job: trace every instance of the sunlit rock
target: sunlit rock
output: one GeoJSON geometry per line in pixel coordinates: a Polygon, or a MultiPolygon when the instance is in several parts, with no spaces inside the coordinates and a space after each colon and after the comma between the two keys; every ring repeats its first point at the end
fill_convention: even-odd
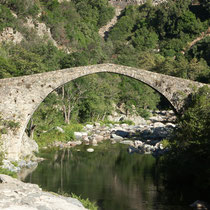
{"type": "Polygon", "coordinates": [[[93,148],[89,148],[88,147],[87,152],[91,152],[89,153],[94,152],[94,149],[93,148]]]}

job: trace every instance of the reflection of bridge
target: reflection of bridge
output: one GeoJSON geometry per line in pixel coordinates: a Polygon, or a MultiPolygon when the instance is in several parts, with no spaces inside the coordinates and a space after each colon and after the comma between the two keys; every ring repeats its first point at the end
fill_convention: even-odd
{"type": "Polygon", "coordinates": [[[160,74],[140,69],[112,64],[100,64],[97,65],[78,67],[32,75],[20,77],[3,79],[0,80],[0,111],[1,115],[4,120],[11,120],[19,123],[19,127],[14,131],[10,131],[2,136],[4,144],[3,143],[4,150],[8,152],[8,157],[14,159],[18,159],[20,152],[22,141],[22,137],[25,131],[27,124],[34,112],[40,104],[47,96],[51,92],[62,85],[77,78],[94,73],[107,72],[121,74],[138,80],[148,85],[161,94],[166,98],[177,112],[181,111],[185,99],[193,92],[194,88],[203,86],[203,84],[183,79],[160,74]]]}

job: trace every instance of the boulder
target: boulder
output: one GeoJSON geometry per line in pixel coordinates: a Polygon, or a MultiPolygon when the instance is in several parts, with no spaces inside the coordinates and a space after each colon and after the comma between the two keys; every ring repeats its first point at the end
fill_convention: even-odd
{"type": "Polygon", "coordinates": [[[89,148],[88,147],[87,152],[91,152],[89,153],[94,152],[94,149],[93,148],[89,148]]]}
{"type": "Polygon", "coordinates": [[[84,127],[90,130],[92,130],[94,126],[90,124],[88,124],[84,127]]]}
{"type": "Polygon", "coordinates": [[[166,126],[168,127],[175,128],[177,126],[175,124],[171,123],[167,123],[166,126]]]}
{"type": "Polygon", "coordinates": [[[87,135],[88,137],[88,133],[86,132],[74,132],[75,139],[78,140],[85,138],[87,135]]]}
{"type": "Polygon", "coordinates": [[[89,144],[89,140],[90,141],[88,137],[89,136],[85,136],[83,139],[83,141],[85,144],[89,144]]]}
{"type": "Polygon", "coordinates": [[[103,141],[104,140],[104,136],[100,135],[96,135],[95,138],[96,141],[99,142],[103,141]]]}
{"type": "Polygon", "coordinates": [[[135,143],[134,144],[137,149],[139,146],[141,146],[139,147],[143,146],[144,143],[142,141],[138,140],[137,140],[133,142],[135,143]]]}
{"type": "Polygon", "coordinates": [[[100,123],[96,122],[94,124],[95,127],[100,127],[100,123]]]}
{"type": "Polygon", "coordinates": [[[122,126],[120,127],[124,128],[128,128],[130,126],[128,124],[124,123],[120,125],[122,126]]]}
{"type": "Polygon", "coordinates": [[[153,126],[155,127],[153,128],[161,127],[165,127],[165,125],[163,123],[159,122],[155,122],[153,126]]]}
{"type": "Polygon", "coordinates": [[[112,135],[111,133],[111,138],[112,138],[116,141],[122,141],[123,139],[124,138],[113,133],[112,135]]]}
{"type": "Polygon", "coordinates": [[[133,141],[129,140],[124,140],[119,143],[124,144],[125,144],[133,146],[134,145],[133,141]]]}
{"type": "Polygon", "coordinates": [[[152,133],[152,138],[164,138],[168,137],[169,134],[167,129],[163,127],[156,127],[154,130],[153,135],[152,133]]]}
{"type": "Polygon", "coordinates": [[[203,201],[198,200],[196,201],[189,206],[197,209],[199,209],[208,210],[210,206],[205,202],[203,201]]]}
{"type": "Polygon", "coordinates": [[[70,143],[74,143],[76,145],[81,145],[82,143],[82,141],[78,140],[79,141],[74,141],[70,143]]]}
{"type": "Polygon", "coordinates": [[[129,137],[129,132],[122,130],[117,130],[116,129],[115,134],[124,138],[127,137],[129,137]]]}
{"type": "Polygon", "coordinates": [[[92,146],[93,145],[97,145],[98,142],[97,141],[94,137],[91,141],[92,146]]]}
{"type": "Polygon", "coordinates": [[[85,210],[85,209],[81,203],[76,199],[70,197],[66,197],[52,193],[47,192],[43,191],[42,190],[38,185],[29,183],[24,183],[18,180],[13,178],[6,175],[0,174],[0,181],[1,185],[0,192],[0,209],[3,210],[19,210],[46,209],[52,209],[67,210],[65,209],[72,210],[85,210]]]}

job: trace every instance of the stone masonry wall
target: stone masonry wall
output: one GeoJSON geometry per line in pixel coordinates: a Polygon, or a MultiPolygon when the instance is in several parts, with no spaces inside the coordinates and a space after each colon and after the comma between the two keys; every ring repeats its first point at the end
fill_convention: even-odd
{"type": "Polygon", "coordinates": [[[179,78],[169,76],[139,69],[130,67],[111,64],[98,64],[100,65],[95,65],[72,68],[61,70],[26,76],[14,78],[0,79],[0,112],[4,120],[12,120],[19,123],[19,127],[14,131],[10,131],[6,134],[2,135],[3,141],[3,149],[7,154],[7,158],[15,160],[19,160],[22,144],[22,138],[26,128],[27,124],[34,112],[40,104],[47,96],[47,95],[60,86],[70,81],[85,75],[96,73],[105,72],[115,73],[125,75],[138,80],[148,85],[163,95],[171,104],[178,113],[181,109],[184,101],[190,93],[192,93],[194,88],[203,86],[203,84],[179,78]]]}

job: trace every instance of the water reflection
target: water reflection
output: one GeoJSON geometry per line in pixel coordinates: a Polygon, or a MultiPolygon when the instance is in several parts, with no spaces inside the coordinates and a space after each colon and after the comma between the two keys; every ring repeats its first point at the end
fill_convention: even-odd
{"type": "Polygon", "coordinates": [[[109,143],[103,143],[91,153],[86,152],[87,146],[81,146],[77,152],[78,147],[74,149],[66,149],[59,151],[49,151],[43,154],[46,160],[39,164],[36,170],[25,179],[26,182],[30,182],[38,184],[44,189],[49,191],[69,193],[69,194],[74,193],[84,198],[89,198],[93,201],[96,201],[100,209],[107,210],[136,210],[159,209],[176,209],[163,205],[160,201],[160,196],[155,174],[156,172],[155,166],[156,162],[154,158],[150,155],[128,154],[126,150],[127,146],[118,144],[114,145],[110,145],[109,143]]]}

